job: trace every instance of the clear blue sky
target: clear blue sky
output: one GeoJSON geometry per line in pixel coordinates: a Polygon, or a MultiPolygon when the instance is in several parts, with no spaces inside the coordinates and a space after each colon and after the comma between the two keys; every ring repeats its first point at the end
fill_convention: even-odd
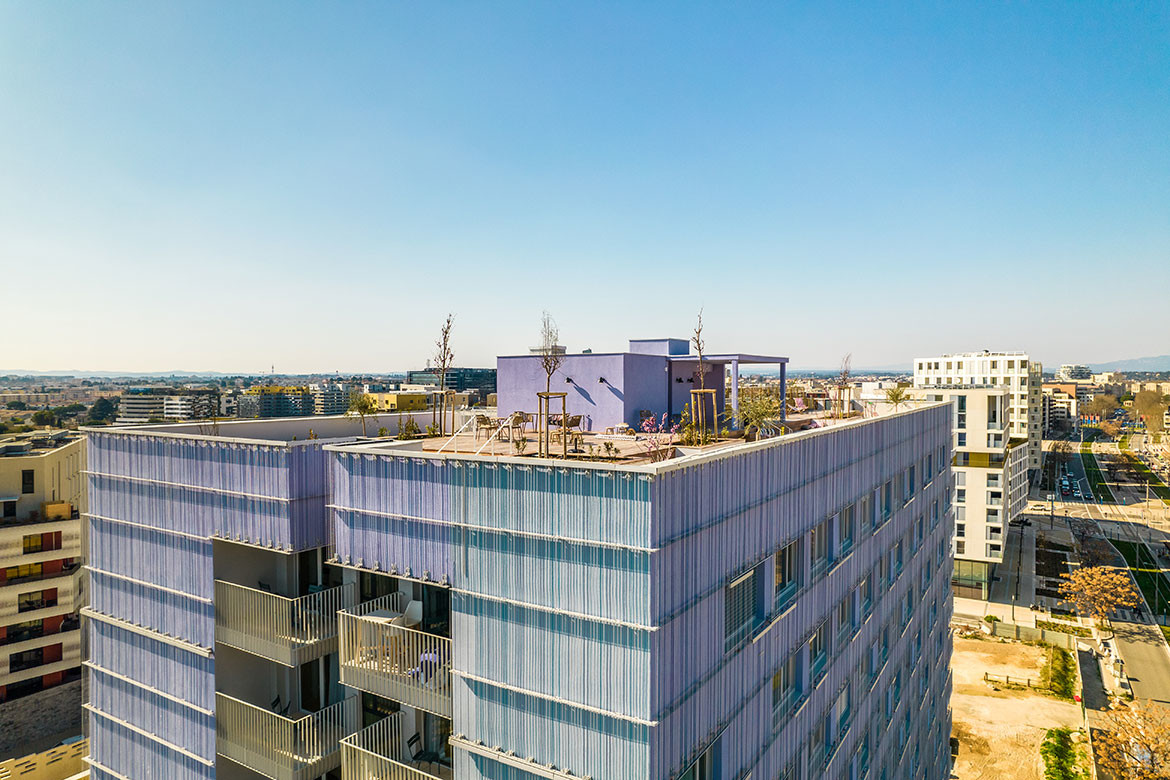
{"type": "Polygon", "coordinates": [[[705,307],[709,348],[790,355],[795,367],[833,366],[849,351],[856,365],[908,364],[913,355],[983,348],[1028,350],[1047,362],[1087,362],[1170,352],[1170,6],[1165,3],[624,3],[56,3],[0,1],[0,289],[4,290],[0,369],[371,371],[413,367],[426,360],[443,315],[456,313],[456,362],[481,365],[535,343],[541,309],[552,311],[570,348],[616,349],[630,337],[687,336],[699,306],[705,307]],[[1090,328],[1071,328],[1070,302],[1092,311],[1090,328]]]}

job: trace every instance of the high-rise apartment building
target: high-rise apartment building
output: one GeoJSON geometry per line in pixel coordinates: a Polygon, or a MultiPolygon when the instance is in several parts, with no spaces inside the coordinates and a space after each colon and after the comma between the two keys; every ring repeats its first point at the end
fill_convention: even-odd
{"type": "MultiPolygon", "coordinates": [[[[448,440],[361,441],[359,420],[344,417],[228,422],[207,436],[194,424],[91,430],[91,758],[95,780],[125,777],[208,778],[548,778],[938,778],[949,770],[951,408],[942,403],[769,440],[676,448],[655,462],[638,446],[610,458],[543,459],[526,454],[482,455],[448,440]]],[[[369,423],[395,430],[396,414],[369,423]]]]}
{"type": "Polygon", "coordinates": [[[81,635],[78,616],[83,594],[81,513],[84,499],[82,471],[85,466],[85,441],[66,430],[0,437],[0,752],[80,724],[81,635]]]}
{"type": "Polygon", "coordinates": [[[1003,386],[1008,392],[1009,404],[1008,435],[1027,440],[1027,458],[1029,471],[1038,470],[1042,464],[1042,449],[1043,401],[1041,396],[1042,378],[1042,367],[1039,362],[1031,361],[1027,353],[982,351],[950,354],[932,358],[916,358],[914,362],[914,386],[920,388],[972,385],[979,386],[1003,386]]]}
{"type": "Polygon", "coordinates": [[[1003,560],[1006,528],[1026,507],[1029,485],[1027,459],[1027,439],[1011,437],[1008,424],[1011,393],[1004,385],[978,386],[968,384],[946,387],[913,388],[909,393],[920,400],[948,402],[952,408],[954,499],[954,569],[952,581],[956,595],[987,600],[997,564],[1003,560]]]}

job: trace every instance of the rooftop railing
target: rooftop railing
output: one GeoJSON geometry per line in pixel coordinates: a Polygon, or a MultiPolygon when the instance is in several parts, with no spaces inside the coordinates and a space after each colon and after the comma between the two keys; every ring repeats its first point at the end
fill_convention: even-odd
{"type": "Polygon", "coordinates": [[[254,588],[218,580],[215,584],[216,640],[223,643],[288,666],[297,666],[334,651],[337,645],[338,613],[357,602],[357,584],[350,583],[297,598],[290,598],[254,588]]]}
{"type": "Polygon", "coordinates": [[[307,780],[320,776],[340,767],[340,740],[357,730],[361,717],[360,698],[354,695],[322,710],[293,719],[217,692],[216,703],[217,753],[275,780],[307,780]]]}
{"type": "Polygon", "coordinates": [[[345,610],[340,614],[339,647],[341,682],[345,685],[420,708],[440,716],[450,718],[452,714],[451,671],[451,639],[406,626],[408,615],[395,608],[402,603],[399,593],[362,604],[357,610],[345,610]]]}

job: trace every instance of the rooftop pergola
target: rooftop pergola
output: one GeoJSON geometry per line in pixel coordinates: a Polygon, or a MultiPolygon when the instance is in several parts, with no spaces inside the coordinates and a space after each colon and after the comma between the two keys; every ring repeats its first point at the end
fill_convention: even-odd
{"type": "MultiPolygon", "coordinates": [[[[707,364],[731,365],[731,384],[730,403],[737,420],[739,415],[739,370],[740,364],[751,365],[779,365],[781,369],[781,379],[782,387],[786,385],[786,365],[788,361],[787,357],[760,355],[740,353],[719,353],[703,356],[702,363],[707,364]]],[[[699,356],[694,354],[668,356],[668,360],[672,363],[699,363],[699,356]]],[[[781,405],[782,423],[785,419],[784,404],[781,405]]]]}

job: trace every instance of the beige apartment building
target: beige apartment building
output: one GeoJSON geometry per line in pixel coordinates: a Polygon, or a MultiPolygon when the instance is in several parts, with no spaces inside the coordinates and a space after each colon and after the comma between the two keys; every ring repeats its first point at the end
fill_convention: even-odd
{"type": "Polygon", "coordinates": [[[69,431],[41,431],[0,438],[0,750],[6,749],[8,740],[20,743],[59,731],[80,720],[80,683],[66,689],[61,687],[80,679],[82,657],[79,612],[84,596],[82,524],[79,517],[84,508],[85,438],[69,431]]]}
{"type": "Polygon", "coordinates": [[[926,401],[949,401],[952,405],[953,458],[955,525],[953,536],[954,568],[952,583],[957,596],[987,599],[996,566],[1002,561],[1007,525],[1026,508],[1028,493],[1027,439],[1012,435],[1010,419],[1011,393],[1005,385],[954,385],[910,389],[911,396],[926,401]]]}

